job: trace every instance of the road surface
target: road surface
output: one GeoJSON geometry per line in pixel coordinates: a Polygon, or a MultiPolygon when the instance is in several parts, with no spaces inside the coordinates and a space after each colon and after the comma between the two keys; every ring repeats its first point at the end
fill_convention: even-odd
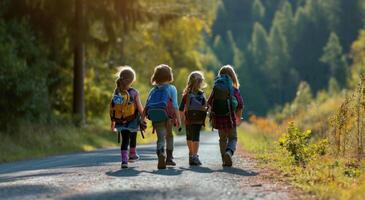
{"type": "Polygon", "coordinates": [[[18,162],[0,165],[0,199],[120,199],[125,200],[164,199],[168,200],[181,199],[185,200],[196,199],[220,200],[227,199],[293,199],[295,196],[285,184],[276,183],[275,179],[265,179],[261,173],[250,160],[238,155],[234,155],[234,166],[230,168],[222,168],[220,159],[217,133],[209,132],[201,136],[200,158],[203,164],[201,167],[188,167],[188,153],[184,137],[175,137],[175,149],[174,154],[177,166],[162,170],[157,170],[157,158],[155,154],[155,145],[138,145],[138,151],[141,156],[141,160],[130,164],[128,169],[120,170],[120,149],[104,149],[91,152],[62,155],[42,159],[18,162]]]}

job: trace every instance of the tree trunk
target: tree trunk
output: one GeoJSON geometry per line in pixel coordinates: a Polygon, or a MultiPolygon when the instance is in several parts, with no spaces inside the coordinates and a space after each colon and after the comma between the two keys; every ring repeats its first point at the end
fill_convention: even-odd
{"type": "Polygon", "coordinates": [[[85,64],[84,58],[85,54],[85,50],[83,33],[84,7],[84,0],[75,0],[75,12],[74,42],[73,40],[74,46],[74,68],[73,91],[73,112],[74,118],[76,123],[82,125],[85,121],[85,114],[84,91],[84,86],[85,64]]]}

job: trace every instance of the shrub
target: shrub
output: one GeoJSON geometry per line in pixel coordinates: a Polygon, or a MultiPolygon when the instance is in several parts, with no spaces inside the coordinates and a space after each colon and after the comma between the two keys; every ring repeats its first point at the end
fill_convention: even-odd
{"type": "Polygon", "coordinates": [[[288,127],[287,133],[283,134],[279,141],[279,145],[287,151],[288,151],[294,160],[295,164],[305,167],[308,162],[318,155],[322,155],[326,154],[327,144],[328,146],[328,140],[321,140],[317,142],[311,142],[311,138],[312,134],[311,130],[307,130],[303,131],[296,127],[292,121],[288,127]]]}
{"type": "Polygon", "coordinates": [[[0,93],[1,97],[0,104],[1,111],[0,116],[0,127],[5,128],[12,127],[23,118],[30,121],[39,121],[46,120],[48,107],[47,70],[50,64],[37,44],[34,36],[28,27],[21,23],[12,21],[4,22],[0,20],[0,93]]]}

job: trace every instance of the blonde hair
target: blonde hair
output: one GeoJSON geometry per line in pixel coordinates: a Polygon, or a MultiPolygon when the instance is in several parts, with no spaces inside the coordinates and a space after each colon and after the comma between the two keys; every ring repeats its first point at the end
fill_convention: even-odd
{"type": "Polygon", "coordinates": [[[119,71],[117,74],[118,77],[116,81],[116,88],[115,90],[116,92],[120,91],[127,90],[130,86],[136,79],[136,74],[132,67],[128,66],[121,66],[120,68],[119,66],[119,71]]]}
{"type": "Polygon", "coordinates": [[[174,80],[172,70],[168,65],[164,64],[159,64],[161,65],[156,66],[154,70],[154,72],[151,78],[151,84],[153,85],[157,85],[165,82],[172,83],[174,80]]]}
{"type": "Polygon", "coordinates": [[[191,91],[197,91],[201,90],[206,87],[206,83],[204,81],[205,79],[203,73],[200,71],[194,71],[190,73],[187,80],[187,84],[183,92],[183,95],[187,94],[191,91]]]}
{"type": "Polygon", "coordinates": [[[240,86],[237,76],[237,75],[234,69],[231,65],[224,65],[226,66],[222,66],[221,69],[220,69],[218,74],[221,75],[227,75],[232,79],[233,85],[237,90],[240,86]]]}

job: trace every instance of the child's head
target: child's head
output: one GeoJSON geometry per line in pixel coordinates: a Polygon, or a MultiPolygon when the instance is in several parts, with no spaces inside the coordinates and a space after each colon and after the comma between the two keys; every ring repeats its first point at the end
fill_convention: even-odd
{"type": "Polygon", "coordinates": [[[188,77],[187,85],[186,86],[183,93],[186,94],[191,91],[198,91],[206,87],[206,83],[204,81],[205,79],[203,73],[200,71],[192,71],[188,77]]]}
{"type": "Polygon", "coordinates": [[[123,90],[127,90],[132,84],[135,81],[136,77],[135,71],[129,66],[122,66],[121,68],[120,66],[120,71],[118,73],[118,77],[116,81],[116,89],[123,90]]]}
{"type": "Polygon", "coordinates": [[[238,79],[235,71],[231,65],[226,65],[222,67],[221,68],[219,71],[219,75],[227,75],[231,78],[233,82],[233,86],[238,89],[240,85],[238,81],[238,79]]]}
{"type": "Polygon", "coordinates": [[[173,77],[172,68],[165,64],[162,64],[155,67],[154,72],[151,78],[151,81],[152,85],[156,85],[164,83],[172,83],[174,79],[173,77]]]}

